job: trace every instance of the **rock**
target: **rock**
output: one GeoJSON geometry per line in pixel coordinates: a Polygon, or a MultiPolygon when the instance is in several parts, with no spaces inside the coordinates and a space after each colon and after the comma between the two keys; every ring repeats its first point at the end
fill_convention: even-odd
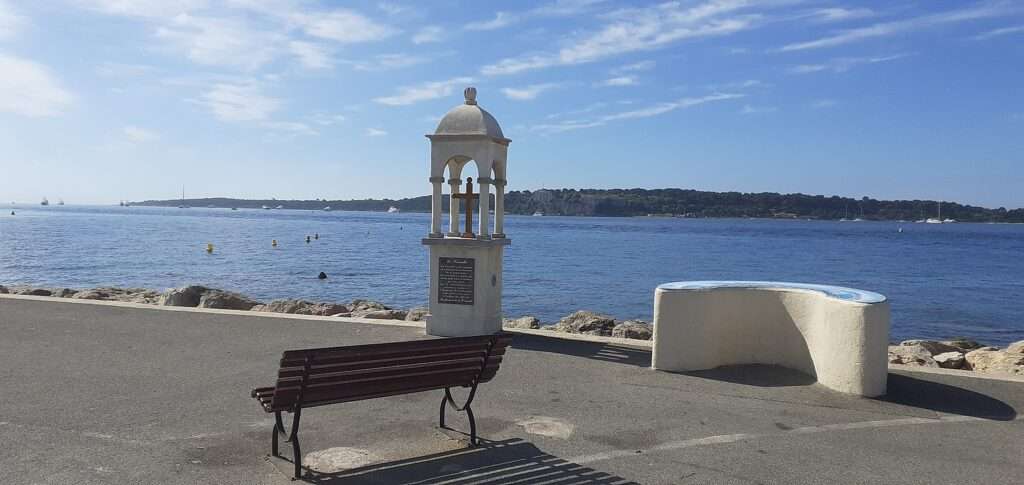
{"type": "Polygon", "coordinates": [[[170,290],[161,297],[159,304],[165,306],[198,307],[202,296],[211,289],[201,286],[193,285],[185,287],[170,290]]]}
{"type": "Polygon", "coordinates": [[[911,346],[918,345],[924,348],[932,355],[950,352],[960,351],[960,348],[937,341],[925,340],[906,340],[900,343],[901,346],[911,346]]]}
{"type": "Polygon", "coordinates": [[[1009,353],[1005,351],[980,349],[969,352],[965,356],[966,363],[964,367],[978,372],[987,373],[1001,373],[1019,375],[1024,375],[1024,354],[1009,353]]]}
{"type": "Polygon", "coordinates": [[[957,351],[947,352],[934,355],[933,358],[939,367],[950,369],[960,369],[963,365],[965,358],[964,353],[957,351]]]}
{"type": "Polygon", "coordinates": [[[653,328],[651,324],[640,320],[628,320],[614,326],[611,333],[612,337],[646,340],[651,340],[653,333],[653,328]]]}
{"type": "Polygon", "coordinates": [[[615,324],[614,319],[609,316],[581,310],[564,317],[554,326],[553,330],[572,333],[606,336],[610,336],[615,324]]]}
{"type": "Polygon", "coordinates": [[[507,328],[536,329],[540,328],[540,320],[533,316],[523,316],[523,317],[512,319],[507,318],[503,320],[503,327],[507,328]]]}
{"type": "Polygon", "coordinates": [[[943,344],[955,347],[964,353],[983,347],[983,345],[974,340],[962,337],[958,337],[950,340],[942,341],[943,344]]]}
{"type": "Polygon", "coordinates": [[[159,302],[162,295],[155,291],[146,289],[134,288],[127,289],[112,287],[103,287],[78,291],[69,297],[75,299],[115,301],[149,304],[155,304],[159,302]]]}
{"type": "Polygon", "coordinates": [[[15,291],[15,294],[21,295],[38,296],[52,296],[52,291],[47,289],[39,288],[23,288],[15,291]]]}
{"type": "Polygon", "coordinates": [[[409,310],[406,315],[405,320],[408,321],[424,321],[429,314],[429,309],[422,307],[417,307],[409,310]]]}
{"type": "Polygon", "coordinates": [[[290,300],[276,300],[266,304],[255,306],[250,310],[255,311],[307,315],[333,316],[338,314],[350,312],[348,307],[342,304],[328,303],[315,303],[303,300],[288,299],[290,300]]]}
{"type": "Polygon", "coordinates": [[[352,301],[349,307],[350,311],[354,314],[374,310],[390,310],[391,308],[386,306],[381,303],[369,300],[357,299],[352,301]]]}
{"type": "Polygon", "coordinates": [[[353,311],[352,316],[361,318],[376,319],[405,320],[407,312],[402,310],[384,309],[382,310],[370,310],[357,313],[353,311]]]}
{"type": "Polygon", "coordinates": [[[1011,354],[1024,354],[1024,340],[1014,342],[1008,345],[1005,351],[1011,354]]]}
{"type": "Polygon", "coordinates": [[[939,367],[928,350],[920,345],[900,345],[892,346],[888,347],[889,363],[921,366],[928,367],[939,367]]]}
{"type": "Polygon", "coordinates": [[[236,293],[219,290],[210,290],[202,295],[198,304],[200,308],[222,309],[237,310],[249,310],[255,306],[260,304],[260,302],[252,299],[240,294],[236,293]]]}
{"type": "Polygon", "coordinates": [[[62,289],[55,290],[52,295],[57,297],[66,298],[70,297],[77,293],[77,291],[69,288],[60,288],[62,289]]]}

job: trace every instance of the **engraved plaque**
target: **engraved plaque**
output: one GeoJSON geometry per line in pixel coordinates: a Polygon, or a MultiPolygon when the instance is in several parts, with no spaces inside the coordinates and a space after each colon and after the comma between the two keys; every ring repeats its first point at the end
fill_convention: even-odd
{"type": "Polygon", "coordinates": [[[439,257],[438,284],[438,303],[447,304],[474,305],[474,290],[475,260],[471,258],[461,258],[439,257]]]}

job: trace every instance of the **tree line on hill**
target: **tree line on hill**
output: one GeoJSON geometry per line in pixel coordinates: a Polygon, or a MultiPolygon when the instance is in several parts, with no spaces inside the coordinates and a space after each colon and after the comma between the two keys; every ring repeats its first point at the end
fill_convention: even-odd
{"type": "MultiPolygon", "coordinates": [[[[527,215],[538,213],[549,215],[629,217],[650,215],[700,218],[713,217],[742,218],[789,218],[835,220],[841,219],[888,220],[916,220],[939,217],[940,202],[931,200],[879,200],[866,197],[859,199],[844,197],[800,194],[717,192],[682,189],[544,189],[533,191],[511,191],[505,195],[505,213],[527,215]]],[[[251,200],[224,198],[143,201],[131,205],[160,206],[177,206],[183,203],[193,207],[212,206],[217,207],[254,208],[282,206],[287,209],[321,210],[329,206],[332,210],[385,211],[394,206],[404,212],[430,212],[430,196],[399,199],[327,200],[251,200]]],[[[988,208],[943,201],[941,205],[941,218],[967,222],[1005,222],[1024,223],[1024,209],[988,208]]],[[[445,196],[443,205],[447,211],[448,200],[445,196]]]]}

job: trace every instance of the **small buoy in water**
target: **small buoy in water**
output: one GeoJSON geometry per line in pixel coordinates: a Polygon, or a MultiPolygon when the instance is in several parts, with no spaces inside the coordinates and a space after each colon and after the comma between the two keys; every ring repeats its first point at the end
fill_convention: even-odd
{"type": "Polygon", "coordinates": [[[898,228],[898,233],[903,233],[903,228],[901,227],[898,228]]]}
{"type": "Polygon", "coordinates": [[[311,242],[311,237],[308,235],[307,234],[305,241],[307,244],[311,242]]]}
{"type": "Polygon", "coordinates": [[[11,211],[11,215],[13,216],[15,215],[15,211],[11,211]]]}
{"type": "Polygon", "coordinates": [[[276,247],[275,248],[279,245],[278,244],[275,238],[273,241],[272,239],[272,247],[276,247]]]}
{"type": "Polygon", "coordinates": [[[320,272],[318,276],[318,279],[327,279],[327,276],[325,272],[320,272]]]}
{"type": "Polygon", "coordinates": [[[208,243],[206,248],[206,252],[208,253],[212,253],[214,250],[214,246],[212,243],[208,243]]]}
{"type": "Polygon", "coordinates": [[[319,235],[320,234],[316,233],[315,232],[314,239],[318,240],[319,239],[319,235]]]}

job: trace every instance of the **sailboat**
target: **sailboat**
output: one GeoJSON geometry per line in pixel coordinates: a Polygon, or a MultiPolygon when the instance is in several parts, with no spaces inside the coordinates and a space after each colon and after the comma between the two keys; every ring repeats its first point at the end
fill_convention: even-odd
{"type": "Polygon", "coordinates": [[[396,213],[400,212],[400,209],[396,208],[398,207],[390,206],[387,211],[389,213],[396,213]]]}
{"type": "Polygon", "coordinates": [[[183,185],[182,191],[181,204],[177,207],[181,209],[187,208],[189,207],[185,205],[185,190],[183,185]]]}
{"type": "Polygon", "coordinates": [[[332,210],[331,206],[327,206],[323,208],[322,211],[324,211],[328,212],[332,210]]]}
{"type": "Polygon", "coordinates": [[[65,201],[64,203],[63,199],[59,199],[58,204],[56,205],[60,206],[64,206],[65,205],[65,201]]]}
{"type": "Polygon", "coordinates": [[[44,197],[41,202],[40,205],[43,206],[48,206],[49,204],[48,198],[44,197]]]}
{"type": "Polygon", "coordinates": [[[927,218],[924,222],[931,224],[941,224],[944,222],[941,218],[941,202],[938,202],[938,213],[936,218],[927,218]]]}

